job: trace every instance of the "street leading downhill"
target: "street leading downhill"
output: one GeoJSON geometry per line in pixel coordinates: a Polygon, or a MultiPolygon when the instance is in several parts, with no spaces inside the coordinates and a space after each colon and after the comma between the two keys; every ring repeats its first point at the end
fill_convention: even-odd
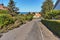
{"type": "Polygon", "coordinates": [[[51,32],[40,22],[39,21],[41,20],[37,19],[36,20],[32,20],[32,21],[25,24],[21,26],[20,27],[10,31],[4,34],[0,39],[1,40],[60,40],[58,38],[54,36],[52,32],[51,32]]]}

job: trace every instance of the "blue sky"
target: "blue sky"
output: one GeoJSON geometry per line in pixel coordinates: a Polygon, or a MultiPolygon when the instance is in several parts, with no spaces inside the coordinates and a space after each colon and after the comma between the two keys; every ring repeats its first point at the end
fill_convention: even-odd
{"type": "MultiPolygon", "coordinates": [[[[13,0],[16,2],[16,6],[21,10],[18,11],[23,12],[40,12],[41,11],[41,7],[42,5],[45,0],[13,0]]],[[[3,0],[4,5],[7,6],[7,5],[9,1],[10,0],[3,0]]],[[[53,0],[53,1],[55,5],[56,0],[53,0]]],[[[0,4],[3,2],[0,0],[0,4]]]]}

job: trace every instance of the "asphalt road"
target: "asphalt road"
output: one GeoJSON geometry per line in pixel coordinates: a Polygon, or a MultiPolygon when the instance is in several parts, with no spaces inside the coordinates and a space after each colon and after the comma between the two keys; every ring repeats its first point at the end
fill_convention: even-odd
{"type": "Polygon", "coordinates": [[[6,33],[0,38],[0,40],[48,40],[48,39],[51,40],[59,40],[49,31],[50,32],[44,31],[48,29],[44,27],[43,28],[41,22],[39,25],[39,20],[41,19],[37,20],[38,19],[34,20],[23,25],[18,28],[17,28],[6,33]],[[52,36],[47,36],[47,35],[51,35],[52,36]],[[47,34],[48,33],[50,34],[47,34]],[[49,39],[49,38],[50,38],[51,39],[49,39]]]}
{"type": "Polygon", "coordinates": [[[34,20],[30,22],[26,24],[25,24],[18,28],[10,31],[8,33],[4,34],[0,40],[39,40],[39,36],[38,38],[39,35],[37,31],[38,31],[38,28],[35,22],[37,20],[34,20]]]}

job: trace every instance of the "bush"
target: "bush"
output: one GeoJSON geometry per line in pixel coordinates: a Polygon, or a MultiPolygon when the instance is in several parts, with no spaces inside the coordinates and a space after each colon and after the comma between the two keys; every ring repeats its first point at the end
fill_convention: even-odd
{"type": "Polygon", "coordinates": [[[32,15],[28,15],[27,18],[28,22],[29,21],[33,19],[33,16],[32,15]]]}
{"type": "Polygon", "coordinates": [[[41,22],[48,28],[55,34],[60,37],[60,20],[42,20],[41,22]]]}
{"type": "Polygon", "coordinates": [[[33,19],[33,15],[28,15],[30,14],[26,15],[17,15],[16,19],[19,20],[21,21],[19,22],[26,23],[26,21],[31,21],[33,19]]]}
{"type": "Polygon", "coordinates": [[[46,12],[44,16],[44,18],[49,19],[55,18],[56,16],[60,15],[60,10],[51,10],[50,12],[46,12]]]}
{"type": "Polygon", "coordinates": [[[14,23],[14,21],[11,15],[7,14],[0,14],[0,28],[2,28],[2,26],[5,26],[9,24],[14,23]]]}
{"type": "Polygon", "coordinates": [[[55,18],[60,20],[60,15],[57,15],[55,18]]]}
{"type": "Polygon", "coordinates": [[[26,21],[28,21],[32,20],[32,15],[22,15],[18,14],[18,15],[12,17],[10,14],[0,14],[0,33],[4,33],[15,28],[19,27],[21,25],[26,23],[26,21]]]}
{"type": "Polygon", "coordinates": [[[60,10],[54,10],[50,13],[49,14],[50,16],[55,18],[56,16],[60,15],[60,10]]]}
{"type": "Polygon", "coordinates": [[[26,22],[26,16],[22,15],[17,15],[16,18],[16,20],[19,20],[22,24],[26,22]]]}
{"type": "Polygon", "coordinates": [[[8,14],[9,13],[8,10],[0,10],[0,14],[8,14]]]}

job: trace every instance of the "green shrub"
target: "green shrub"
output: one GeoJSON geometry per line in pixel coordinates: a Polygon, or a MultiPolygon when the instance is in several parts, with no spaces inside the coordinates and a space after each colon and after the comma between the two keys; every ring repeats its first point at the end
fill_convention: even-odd
{"type": "Polygon", "coordinates": [[[27,18],[28,22],[29,21],[33,19],[33,16],[32,15],[28,15],[27,18]]]}
{"type": "Polygon", "coordinates": [[[21,15],[17,15],[16,18],[16,20],[19,20],[22,24],[26,22],[26,16],[21,15]]]}
{"type": "Polygon", "coordinates": [[[11,15],[7,14],[0,14],[0,28],[3,26],[13,23],[14,23],[14,21],[11,15]]]}
{"type": "Polygon", "coordinates": [[[49,14],[50,16],[55,18],[56,16],[60,15],[60,10],[54,10],[50,13],[49,14]]]}
{"type": "Polygon", "coordinates": [[[25,21],[29,21],[32,20],[32,15],[20,15],[20,14],[12,17],[10,14],[0,14],[0,33],[4,33],[8,31],[18,27],[23,24],[27,22],[25,21]]]}
{"type": "Polygon", "coordinates": [[[21,21],[19,22],[26,23],[26,21],[29,21],[33,19],[33,15],[17,15],[16,19],[19,20],[21,21]]]}
{"type": "Polygon", "coordinates": [[[8,10],[0,10],[0,14],[8,14],[9,13],[8,10]]]}
{"type": "Polygon", "coordinates": [[[59,19],[60,19],[60,15],[58,15],[54,18],[59,19]]]}
{"type": "Polygon", "coordinates": [[[60,10],[51,10],[50,12],[46,12],[44,16],[45,19],[50,19],[54,18],[59,15],[60,15],[60,10]]]}
{"type": "Polygon", "coordinates": [[[42,20],[41,22],[48,28],[55,34],[60,37],[60,20],[42,20]]]}

